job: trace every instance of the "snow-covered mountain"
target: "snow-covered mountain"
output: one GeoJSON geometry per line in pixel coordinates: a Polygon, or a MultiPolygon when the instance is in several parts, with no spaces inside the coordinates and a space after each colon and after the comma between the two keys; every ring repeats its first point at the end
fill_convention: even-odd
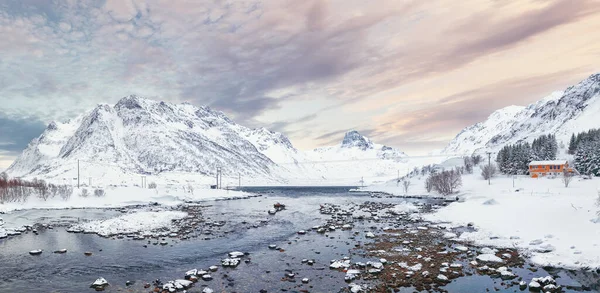
{"type": "Polygon", "coordinates": [[[415,167],[437,162],[439,158],[422,158],[414,159],[409,157],[403,152],[395,148],[379,144],[373,142],[356,131],[348,131],[339,145],[318,148],[311,151],[307,151],[306,155],[310,161],[310,167],[315,170],[324,175],[324,178],[332,178],[343,179],[356,184],[362,181],[366,184],[374,182],[381,182],[402,176],[415,167]]]}
{"type": "Polygon", "coordinates": [[[572,86],[561,92],[556,92],[537,102],[524,107],[510,106],[499,110],[491,114],[487,120],[468,127],[463,130],[442,150],[442,154],[470,154],[474,152],[496,151],[506,144],[511,144],[524,141],[531,141],[543,134],[555,134],[560,145],[567,146],[572,133],[584,131],[594,128],[600,128],[600,84],[600,73],[592,75],[576,85],[572,86]]]}
{"type": "Polygon", "coordinates": [[[11,176],[44,178],[51,181],[70,180],[77,177],[81,179],[108,184],[121,184],[132,181],[141,184],[141,175],[166,184],[189,182],[214,183],[217,168],[221,167],[228,184],[238,185],[238,175],[243,178],[245,184],[300,184],[304,185],[345,184],[359,184],[360,179],[396,176],[398,170],[406,171],[405,153],[393,148],[377,144],[355,131],[348,132],[340,145],[321,148],[306,152],[297,150],[285,135],[262,128],[251,129],[235,123],[221,112],[205,107],[197,107],[187,103],[177,104],[155,101],[132,95],[122,99],[114,105],[103,104],[76,118],[63,123],[53,121],[40,136],[32,141],[7,171],[11,176]]]}
{"type": "MultiPolygon", "coordinates": [[[[238,174],[254,176],[275,177],[283,175],[281,168],[268,157],[274,153],[285,157],[289,151],[291,157],[297,151],[283,134],[271,132],[264,129],[250,129],[237,124],[232,121],[222,113],[206,107],[197,107],[186,103],[178,105],[150,100],[135,96],[129,96],[122,99],[115,105],[99,105],[90,112],[65,123],[52,122],[39,138],[34,139],[9,168],[8,173],[13,176],[70,177],[76,174],[77,163],[78,159],[88,173],[90,169],[101,170],[104,174],[114,172],[141,174],[159,174],[165,172],[189,172],[212,176],[218,167],[222,168],[224,174],[238,174]]],[[[94,177],[103,175],[95,173],[94,177]]]]}
{"type": "Polygon", "coordinates": [[[317,148],[311,151],[307,152],[307,156],[312,160],[316,161],[331,160],[395,160],[397,161],[407,156],[405,153],[397,149],[387,146],[374,143],[368,138],[355,131],[350,131],[345,134],[342,142],[339,145],[317,148]]]}

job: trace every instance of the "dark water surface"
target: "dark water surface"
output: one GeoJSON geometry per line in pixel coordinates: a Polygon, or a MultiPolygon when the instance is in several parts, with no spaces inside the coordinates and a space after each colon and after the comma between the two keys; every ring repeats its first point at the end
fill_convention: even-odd
{"type": "MultiPolygon", "coordinates": [[[[94,292],[88,287],[97,277],[105,277],[111,285],[105,292],[150,292],[142,285],[158,278],[164,281],[183,278],[185,272],[191,268],[206,269],[212,265],[219,265],[219,270],[211,275],[216,279],[205,282],[200,280],[190,292],[200,292],[205,284],[217,292],[258,292],[262,289],[272,292],[307,290],[311,292],[337,292],[346,286],[343,273],[328,269],[330,260],[350,256],[356,241],[369,242],[359,236],[350,241],[354,231],[367,231],[373,223],[356,223],[352,231],[336,231],[324,236],[313,232],[302,236],[295,234],[300,230],[308,230],[313,226],[323,224],[329,217],[319,213],[319,204],[330,203],[340,205],[370,201],[400,203],[406,200],[396,198],[374,199],[365,194],[348,193],[348,187],[304,188],[277,188],[255,187],[244,190],[260,193],[265,196],[240,200],[206,202],[204,217],[214,221],[227,221],[230,232],[221,237],[205,240],[201,237],[183,241],[170,241],[168,246],[148,245],[146,241],[138,241],[127,239],[109,239],[90,234],[67,233],[63,227],[40,231],[39,236],[31,233],[0,240],[0,292],[94,292]],[[234,269],[222,269],[219,262],[231,251],[249,252],[250,263],[243,263],[234,269]],[[275,202],[286,203],[287,209],[272,216],[266,214],[275,202]],[[286,268],[297,273],[296,282],[282,281],[286,268]],[[301,259],[315,259],[316,263],[313,267],[301,263],[301,259]],[[44,253],[38,256],[30,256],[28,250],[43,249],[44,253]],[[268,244],[276,244],[286,251],[282,252],[268,249],[268,244]],[[63,248],[69,251],[65,254],[54,254],[50,252],[63,248]],[[252,229],[251,225],[268,220],[268,224],[252,229]],[[124,290],[126,281],[135,281],[134,285],[124,290]],[[310,284],[301,284],[301,278],[310,278],[310,284]],[[93,251],[93,256],[83,256],[85,251],[93,251]]],[[[2,216],[7,222],[30,221],[41,223],[58,223],[73,222],[80,218],[97,219],[114,217],[119,211],[90,209],[86,210],[37,211],[24,211],[2,216]]],[[[498,285],[501,280],[483,276],[472,276],[455,280],[444,288],[451,292],[485,292],[498,286],[498,292],[517,292],[519,287],[504,288],[498,285]]],[[[561,285],[598,285],[597,275],[577,272],[559,272],[561,285]]],[[[528,282],[531,278],[548,275],[543,270],[533,273],[527,270],[514,270],[528,282]]],[[[354,254],[352,261],[364,261],[354,254]]],[[[415,292],[409,288],[399,292],[415,292]]]]}

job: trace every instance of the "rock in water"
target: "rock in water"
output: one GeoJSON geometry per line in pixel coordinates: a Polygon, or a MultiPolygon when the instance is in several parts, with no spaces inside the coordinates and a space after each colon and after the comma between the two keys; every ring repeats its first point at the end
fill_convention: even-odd
{"type": "Polygon", "coordinates": [[[223,259],[221,262],[223,267],[236,267],[239,265],[240,261],[238,258],[226,258],[228,259],[223,259]]]}
{"type": "Polygon", "coordinates": [[[234,252],[230,252],[229,255],[230,258],[239,258],[244,256],[244,253],[243,252],[235,251],[234,252]]]}
{"type": "Polygon", "coordinates": [[[96,290],[97,291],[103,291],[109,284],[106,279],[105,280],[102,276],[95,281],[95,282],[91,284],[90,288],[92,288],[96,290]]]}
{"type": "Polygon", "coordinates": [[[42,254],[43,251],[40,249],[35,250],[29,251],[29,254],[32,255],[38,255],[42,254]]]}

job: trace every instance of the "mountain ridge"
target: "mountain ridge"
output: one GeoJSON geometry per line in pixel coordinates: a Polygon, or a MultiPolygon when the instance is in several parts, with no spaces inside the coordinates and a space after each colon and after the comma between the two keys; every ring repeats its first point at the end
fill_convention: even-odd
{"type": "Polygon", "coordinates": [[[584,131],[594,128],[599,128],[600,124],[594,116],[600,113],[600,73],[596,73],[574,85],[570,86],[563,91],[554,92],[538,101],[523,107],[517,106],[511,106],[500,109],[494,112],[485,120],[465,128],[441,150],[441,154],[459,154],[468,155],[475,152],[482,153],[488,151],[496,151],[504,145],[517,143],[525,141],[529,142],[543,134],[555,134],[563,151],[572,133],[584,131]]]}
{"type": "Polygon", "coordinates": [[[289,178],[302,178],[328,180],[342,173],[359,178],[359,173],[369,176],[370,172],[380,172],[381,168],[395,171],[400,158],[407,155],[399,150],[386,146],[376,144],[356,131],[348,131],[340,144],[308,151],[299,151],[285,134],[271,131],[263,127],[251,129],[235,123],[223,113],[204,106],[197,107],[188,103],[176,104],[148,99],[134,95],[121,98],[115,105],[100,104],[91,110],[65,122],[51,122],[39,137],[33,139],[22,153],[7,170],[10,176],[64,179],[76,177],[78,163],[84,164],[85,176],[94,178],[131,176],[131,174],[152,175],[184,173],[199,174],[207,178],[214,178],[218,167],[230,177],[241,176],[256,178],[267,178],[271,182],[287,182],[289,178]],[[356,161],[373,160],[366,172],[356,168],[356,161]],[[346,164],[325,164],[332,160],[351,162],[352,168],[346,164]]]}

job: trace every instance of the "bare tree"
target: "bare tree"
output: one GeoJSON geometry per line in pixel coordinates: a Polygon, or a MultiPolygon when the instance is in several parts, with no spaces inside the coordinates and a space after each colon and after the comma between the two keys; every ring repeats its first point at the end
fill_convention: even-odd
{"type": "Polygon", "coordinates": [[[427,180],[431,183],[431,188],[437,192],[443,195],[449,195],[457,191],[457,190],[462,184],[462,178],[460,172],[456,170],[452,170],[448,171],[443,171],[439,173],[432,173],[427,180]]]}
{"type": "Polygon", "coordinates": [[[58,189],[58,193],[61,198],[66,201],[69,200],[73,192],[73,187],[68,185],[60,185],[58,189]]]}
{"type": "MultiPolygon", "coordinates": [[[[598,195],[596,202],[596,206],[600,208],[600,190],[597,191],[598,195]]],[[[600,222],[600,209],[599,209],[596,214],[597,214],[598,219],[600,222]]]]}
{"type": "Polygon", "coordinates": [[[405,179],[403,182],[403,185],[404,193],[407,194],[409,188],[411,183],[409,179],[405,179]]]}
{"type": "Polygon", "coordinates": [[[31,187],[37,192],[39,198],[44,200],[45,201],[50,198],[52,194],[48,186],[45,182],[44,180],[39,180],[36,178],[34,178],[31,183],[31,187]]]}
{"type": "Polygon", "coordinates": [[[193,196],[194,190],[194,189],[192,185],[190,184],[188,184],[188,190],[193,196]]]}
{"type": "Polygon", "coordinates": [[[81,191],[80,196],[86,198],[89,196],[89,193],[87,189],[86,188],[82,188],[81,191]]]}
{"type": "Polygon", "coordinates": [[[151,189],[155,189],[157,188],[157,184],[155,182],[151,182],[148,184],[148,188],[151,189]]]}
{"type": "Polygon", "coordinates": [[[431,175],[427,178],[426,178],[425,182],[425,186],[428,193],[430,193],[432,191],[433,187],[432,177],[431,175]]]}
{"type": "Polygon", "coordinates": [[[562,180],[566,188],[567,187],[568,187],[574,175],[565,168],[563,171],[563,175],[562,180]]]}
{"type": "Polygon", "coordinates": [[[467,174],[472,174],[473,172],[473,165],[474,167],[473,161],[471,157],[466,156],[463,158],[464,162],[464,169],[467,174]]]}
{"type": "Polygon", "coordinates": [[[487,180],[494,177],[496,175],[497,171],[495,165],[487,164],[489,165],[486,165],[481,167],[481,174],[485,180],[487,180]]]}

